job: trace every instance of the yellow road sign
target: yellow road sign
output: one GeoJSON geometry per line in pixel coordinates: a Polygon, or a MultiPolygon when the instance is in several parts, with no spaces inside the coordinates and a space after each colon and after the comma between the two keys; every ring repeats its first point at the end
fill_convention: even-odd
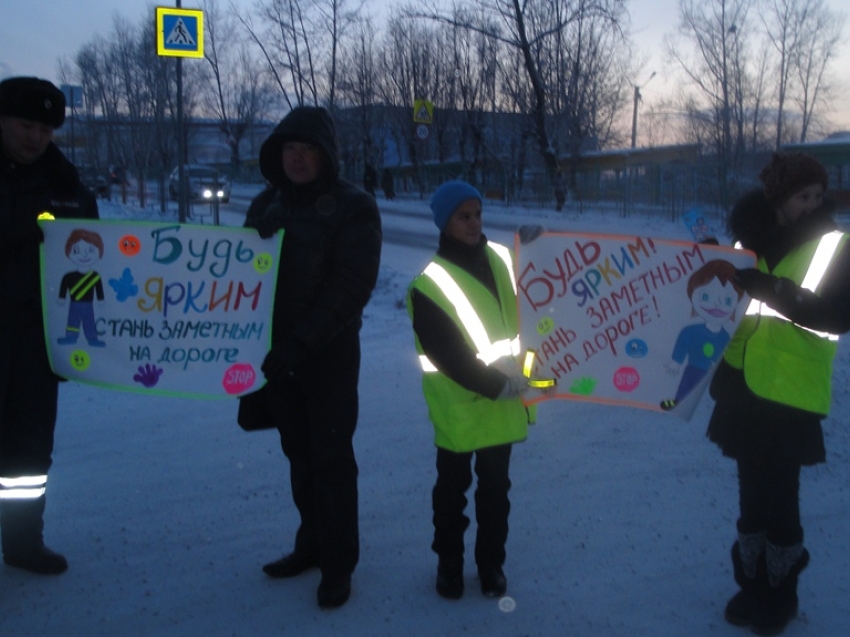
{"type": "Polygon", "coordinates": [[[204,58],[204,48],[203,11],[197,10],[156,7],[157,55],[162,56],[204,58]]]}
{"type": "Polygon", "coordinates": [[[432,102],[425,100],[415,100],[414,105],[414,112],[413,116],[414,122],[424,124],[431,124],[433,121],[433,116],[434,106],[432,102]]]}

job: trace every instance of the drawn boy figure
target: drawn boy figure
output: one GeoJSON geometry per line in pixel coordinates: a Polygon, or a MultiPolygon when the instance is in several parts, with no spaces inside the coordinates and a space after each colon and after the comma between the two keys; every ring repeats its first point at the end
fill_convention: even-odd
{"type": "Polygon", "coordinates": [[[65,247],[65,255],[76,265],[77,269],[64,275],[60,286],[59,299],[62,305],[70,295],[70,304],[65,336],[58,339],[58,343],[62,345],[76,344],[81,328],[89,345],[93,347],[104,347],[106,343],[97,337],[93,304],[95,297],[101,303],[104,299],[104,292],[100,275],[94,269],[95,264],[100,261],[103,255],[104,245],[102,239],[98,233],[82,229],[75,229],[68,237],[65,247]]]}
{"type": "Polygon", "coordinates": [[[693,273],[688,281],[687,292],[693,308],[693,315],[698,316],[703,322],[687,326],[680,331],[673,349],[672,358],[665,366],[671,374],[678,374],[682,364],[687,362],[674,399],[662,401],[660,406],[665,410],[671,410],[698,385],[721,355],[731,336],[725,327],[734,321],[736,308],[743,294],[743,290],[734,281],[735,267],[727,261],[713,259],[693,273]]]}

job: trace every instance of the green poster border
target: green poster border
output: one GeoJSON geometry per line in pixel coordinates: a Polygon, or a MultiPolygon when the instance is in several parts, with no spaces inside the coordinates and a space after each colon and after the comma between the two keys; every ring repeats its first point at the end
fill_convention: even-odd
{"type": "MultiPolygon", "coordinates": [[[[46,251],[43,241],[39,248],[39,256],[42,311],[42,326],[49,363],[52,371],[63,380],[106,389],[142,394],[182,398],[212,400],[230,400],[251,394],[263,388],[267,382],[266,378],[259,373],[260,383],[244,394],[228,395],[193,393],[116,384],[98,381],[88,381],[79,378],[65,379],[55,372],[55,368],[50,345],[50,337],[46,311],[48,300],[46,276],[46,251]]],[[[78,223],[88,225],[94,224],[133,227],[168,227],[181,226],[199,228],[197,224],[181,224],[177,222],[139,221],[106,219],[61,218],[57,219],[38,219],[39,226],[56,221],[78,223]]],[[[274,234],[278,253],[278,265],[275,269],[272,280],[273,288],[270,307],[274,308],[277,290],[281,254],[284,235],[284,229],[274,234]]],[[[214,226],[236,233],[255,233],[256,230],[242,227],[214,226]]],[[[273,321],[270,321],[266,345],[270,350],[272,342],[273,321]]]]}

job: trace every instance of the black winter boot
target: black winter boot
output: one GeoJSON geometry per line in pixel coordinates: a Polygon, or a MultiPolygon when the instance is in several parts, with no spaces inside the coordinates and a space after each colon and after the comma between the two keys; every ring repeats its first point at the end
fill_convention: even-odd
{"type": "Polygon", "coordinates": [[[742,557],[739,542],[735,542],[731,551],[734,578],[741,590],[730,599],[725,607],[724,616],[727,622],[736,626],[749,626],[756,615],[766,593],[768,586],[766,562],[763,552],[758,553],[753,561],[753,554],[747,558],[755,563],[750,565],[750,571],[755,570],[754,577],[749,577],[746,571],[742,557]]]}
{"type": "Polygon", "coordinates": [[[479,567],[478,571],[481,587],[482,594],[487,597],[500,597],[505,594],[507,587],[507,582],[502,567],[495,565],[491,566],[479,567]]]}
{"type": "Polygon", "coordinates": [[[777,635],[783,632],[790,621],[796,617],[798,609],[797,585],[799,575],[809,563],[809,553],[800,545],[788,547],[779,547],[768,544],[766,555],[769,581],[764,600],[749,626],[753,633],[766,636],[777,635]]]}
{"type": "Polygon", "coordinates": [[[345,604],[349,599],[351,592],[351,575],[346,573],[341,574],[323,574],[320,584],[317,591],[317,599],[319,607],[325,610],[337,608],[345,604]]]}
{"type": "Polygon", "coordinates": [[[46,500],[44,495],[39,498],[18,500],[10,499],[0,501],[0,537],[2,541],[3,560],[7,565],[41,574],[61,574],[67,570],[68,564],[66,558],[46,547],[43,540],[43,516],[46,500]]]}
{"type": "Polygon", "coordinates": [[[277,560],[266,564],[261,568],[267,575],[273,578],[287,578],[294,577],[308,570],[319,566],[318,556],[310,554],[306,554],[295,551],[277,560]]]}
{"type": "Polygon", "coordinates": [[[460,599],[463,595],[464,590],[463,567],[463,559],[459,559],[440,558],[437,571],[436,588],[439,595],[447,599],[460,599]]]}
{"type": "Polygon", "coordinates": [[[41,544],[23,553],[14,553],[4,554],[4,562],[6,565],[27,570],[34,573],[46,575],[57,575],[65,572],[69,566],[65,557],[51,550],[43,544],[41,544]]]}

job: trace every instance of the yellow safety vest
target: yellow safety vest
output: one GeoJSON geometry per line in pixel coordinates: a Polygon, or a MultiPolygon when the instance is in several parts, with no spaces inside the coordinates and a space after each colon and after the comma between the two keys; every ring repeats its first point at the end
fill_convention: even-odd
{"type": "MultiPolygon", "coordinates": [[[[520,350],[518,334],[518,317],[516,305],[516,285],[509,249],[498,244],[488,243],[487,254],[496,283],[498,298],[468,272],[438,255],[411,284],[407,297],[408,314],[413,318],[411,293],[415,289],[436,303],[458,326],[469,346],[486,365],[498,365],[502,359],[518,359],[520,350]]],[[[463,388],[435,368],[425,355],[418,338],[414,334],[416,347],[423,370],[423,390],[435,432],[435,444],[450,451],[463,452],[525,440],[530,413],[519,398],[495,401],[463,388]]]]}
{"type": "MultiPolygon", "coordinates": [[[[757,396],[814,413],[825,415],[829,412],[831,400],[832,365],[837,349],[838,335],[809,329],[794,323],[766,303],[753,299],[750,304],[724,355],[726,362],[738,369],[743,369],[747,385],[757,396]]],[[[834,231],[805,243],[793,250],[780,261],[771,274],[790,279],[803,288],[816,293],[826,271],[848,237],[842,233],[834,231]]],[[[766,262],[760,257],[758,264],[759,271],[769,272],[766,262]]]]}

